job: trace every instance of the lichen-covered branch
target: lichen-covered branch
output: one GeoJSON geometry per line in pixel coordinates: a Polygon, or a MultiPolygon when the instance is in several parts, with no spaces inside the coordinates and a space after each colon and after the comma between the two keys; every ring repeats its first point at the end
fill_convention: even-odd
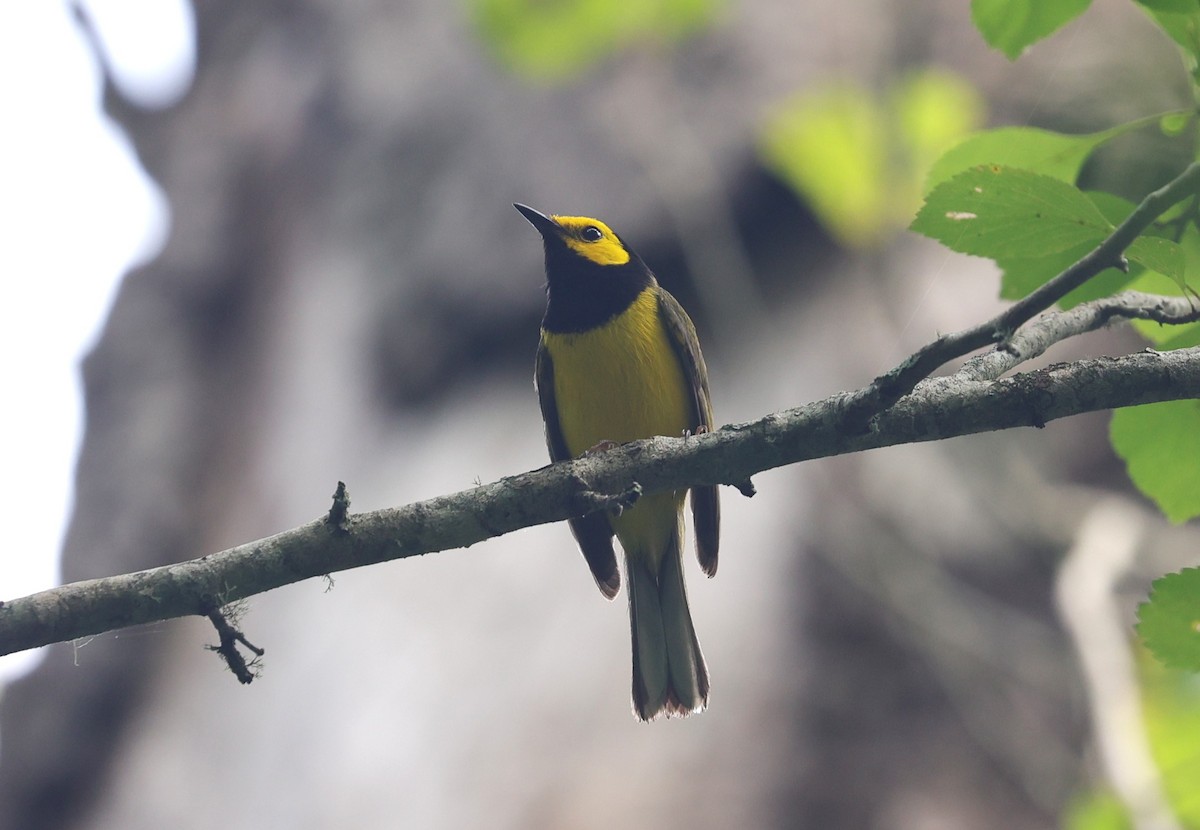
{"type": "Polygon", "coordinates": [[[996,343],[1002,343],[1014,335],[1020,327],[1098,274],[1112,267],[1127,268],[1124,251],[1168,209],[1200,192],[1200,162],[1194,162],[1169,183],[1147,195],[1121,224],[1094,249],[1038,288],[994,317],[968,329],[945,335],[919,349],[895,367],[846,399],[844,404],[850,415],[852,425],[864,425],[877,413],[886,409],[913,389],[916,384],[950,361],[996,343]]]}
{"type": "Polygon", "coordinates": [[[558,521],[625,500],[639,492],[649,494],[703,483],[745,484],[754,473],[802,461],[898,444],[928,441],[1019,426],[1040,426],[1052,420],[1091,411],[1200,396],[1200,347],[1163,353],[1148,351],[1121,357],[1083,360],[995,380],[978,380],[957,376],[929,379],[872,421],[871,429],[852,428],[844,401],[852,392],[704,434],[680,438],[655,438],[506,478],[468,490],[392,509],[355,514],[340,509],[301,527],[194,560],[124,575],[74,583],[0,604],[0,655],[125,627],[188,615],[208,616],[227,603],[305,579],[400,558],[463,547],[528,526],[558,521]]]}
{"type": "Polygon", "coordinates": [[[1200,321],[1200,304],[1188,297],[1169,297],[1126,290],[1115,295],[1080,304],[1068,310],[1042,316],[1014,334],[1003,346],[969,360],[956,374],[969,380],[988,380],[996,378],[1025,362],[1039,357],[1053,345],[1075,336],[1099,329],[1115,321],[1139,319],[1157,322],[1163,325],[1175,325],[1200,321]]]}

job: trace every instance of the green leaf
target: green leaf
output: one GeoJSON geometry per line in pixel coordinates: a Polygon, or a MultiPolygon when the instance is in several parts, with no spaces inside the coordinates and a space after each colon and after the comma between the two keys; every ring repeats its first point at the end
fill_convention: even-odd
{"type": "MultiPolygon", "coordinates": [[[[1134,320],[1130,323],[1138,333],[1160,350],[1166,351],[1200,345],[1200,323],[1188,323],[1176,325],[1168,325],[1149,320],[1134,320]]],[[[1160,274],[1146,271],[1128,285],[1128,289],[1167,296],[1179,296],[1178,287],[1160,274]]]]}
{"type": "Polygon", "coordinates": [[[1184,348],[1189,348],[1200,345],[1200,323],[1190,323],[1178,325],[1165,325],[1147,320],[1133,320],[1132,324],[1139,334],[1154,344],[1156,348],[1162,351],[1167,351],[1184,348]]]}
{"type": "MultiPolygon", "coordinates": [[[[1095,248],[1096,243],[1088,241],[1063,251],[1041,257],[1004,259],[997,262],[1003,270],[1000,293],[1001,299],[1016,300],[1029,294],[1059,274],[1095,248]]],[[[1135,276],[1144,269],[1134,264],[1128,273],[1115,268],[1107,268],[1062,298],[1058,303],[1059,307],[1067,309],[1084,302],[1111,295],[1128,287],[1135,276]]]]}
{"type": "Polygon", "coordinates": [[[1126,250],[1126,255],[1129,260],[1137,263],[1148,269],[1159,273],[1169,278],[1182,290],[1186,288],[1185,278],[1186,266],[1183,249],[1171,240],[1155,236],[1139,236],[1126,250]]]}
{"type": "Polygon", "coordinates": [[[1124,221],[1132,213],[1136,206],[1127,199],[1102,191],[1087,191],[1086,194],[1096,207],[1114,227],[1124,221]]]}
{"type": "Polygon", "coordinates": [[[568,80],[587,70],[606,57],[638,40],[678,40],[708,25],[720,0],[532,0],[469,0],[472,18],[484,41],[509,68],[524,75],[550,81],[568,80]]]}
{"type": "MultiPolygon", "coordinates": [[[[1165,325],[1145,320],[1134,320],[1131,325],[1144,337],[1160,349],[1169,350],[1200,345],[1200,323],[1191,323],[1179,325],[1165,325]]],[[[1155,271],[1145,271],[1131,281],[1127,288],[1147,293],[1174,296],[1195,296],[1186,288],[1186,283],[1155,271]]],[[[1178,246],[1185,260],[1185,275],[1200,273],[1200,233],[1193,224],[1189,223],[1179,241],[1178,246]]]]}
{"type": "Polygon", "coordinates": [[[1021,168],[1073,183],[1084,161],[1107,136],[1107,132],[1073,136],[1030,127],[1007,127],[982,132],[970,137],[944,154],[931,168],[926,185],[930,189],[961,171],[982,164],[994,164],[1021,168]]]}
{"type": "Polygon", "coordinates": [[[954,251],[1001,260],[1039,257],[1089,243],[1098,244],[1113,228],[1089,198],[1076,187],[1048,176],[996,165],[986,165],[967,170],[932,190],[910,229],[936,239],[954,251]]]}
{"type": "MultiPolygon", "coordinates": [[[[1029,258],[1004,259],[998,263],[1003,270],[1000,295],[1004,299],[1020,299],[1062,272],[1093,249],[1096,243],[1089,241],[1053,254],[1029,258]]],[[[1070,308],[1080,303],[1111,295],[1127,287],[1144,269],[1134,262],[1127,273],[1115,268],[1107,268],[1062,298],[1057,304],[1062,308],[1070,308]]],[[[1133,211],[1134,204],[1114,195],[1102,192],[1086,192],[1087,196],[1109,223],[1115,227],[1133,211]]]]}
{"type": "Polygon", "coordinates": [[[1195,82],[1200,82],[1198,70],[1200,66],[1200,4],[1192,0],[1140,0],[1140,3],[1154,21],[1182,48],[1187,66],[1195,82]]]}
{"type": "Polygon", "coordinates": [[[982,164],[995,164],[1020,168],[1074,183],[1084,162],[1101,144],[1126,133],[1172,117],[1191,118],[1190,110],[1140,118],[1102,131],[1079,135],[1070,135],[1029,127],[1008,127],[984,131],[971,136],[949,150],[931,167],[926,183],[927,191],[962,170],[982,164]]]}
{"type": "Polygon", "coordinates": [[[987,43],[992,47],[1003,51],[1010,60],[1015,60],[1028,46],[1052,33],[1087,9],[1092,0],[972,0],[972,19],[987,43]]]}
{"type": "Polygon", "coordinates": [[[1129,476],[1140,491],[1155,502],[1169,520],[1180,523],[1200,515],[1200,400],[1181,400],[1120,409],[1114,412],[1110,428],[1110,437],[1115,451],[1125,462],[1129,476]]]}
{"type": "Polygon", "coordinates": [[[1167,351],[1184,348],[1189,348],[1200,345],[1200,323],[1192,323],[1177,325],[1164,325],[1150,320],[1133,320],[1132,324],[1136,331],[1162,351],[1167,351]]]}
{"type": "Polygon", "coordinates": [[[1191,671],[1200,671],[1200,568],[1191,568],[1156,579],[1152,584],[1149,600],[1139,607],[1137,630],[1145,645],[1164,666],[1191,671]]]}

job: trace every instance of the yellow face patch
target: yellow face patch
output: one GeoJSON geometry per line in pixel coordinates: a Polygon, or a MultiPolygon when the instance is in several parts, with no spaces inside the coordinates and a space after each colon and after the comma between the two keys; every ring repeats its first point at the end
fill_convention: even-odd
{"type": "Polygon", "coordinates": [[[552,215],[552,219],[563,229],[562,239],[569,248],[583,257],[599,265],[622,265],[629,262],[630,255],[613,231],[601,221],[587,217],[552,215]]]}

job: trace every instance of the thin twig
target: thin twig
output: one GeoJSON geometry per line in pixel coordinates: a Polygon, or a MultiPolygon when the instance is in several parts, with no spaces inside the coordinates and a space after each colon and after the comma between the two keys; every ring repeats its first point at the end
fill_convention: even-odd
{"type": "Polygon", "coordinates": [[[1192,163],[1173,181],[1146,196],[1126,219],[1094,249],[1061,273],[993,318],[969,329],[940,337],[914,353],[890,371],[878,377],[868,386],[845,400],[851,425],[864,430],[873,416],[891,406],[945,363],[991,344],[1005,342],[1024,324],[1094,276],[1111,267],[1123,267],[1125,249],[1166,210],[1200,191],[1200,163],[1192,163]]]}
{"type": "Polygon", "coordinates": [[[219,645],[205,647],[218,653],[225,661],[231,671],[242,684],[249,684],[258,676],[261,668],[261,659],[266,651],[251,644],[243,633],[229,622],[222,610],[218,608],[209,611],[206,615],[216,629],[219,639],[219,645]],[[249,650],[255,655],[248,664],[238,649],[239,643],[249,650]]]}
{"type": "Polygon", "coordinates": [[[965,379],[978,381],[995,379],[1024,362],[1037,358],[1053,345],[1071,337],[1099,329],[1117,320],[1141,319],[1154,321],[1164,325],[1176,325],[1200,321],[1200,308],[1188,297],[1172,297],[1127,291],[1121,293],[1080,304],[1066,311],[1049,313],[1018,331],[1002,346],[966,362],[956,375],[965,379]]]}

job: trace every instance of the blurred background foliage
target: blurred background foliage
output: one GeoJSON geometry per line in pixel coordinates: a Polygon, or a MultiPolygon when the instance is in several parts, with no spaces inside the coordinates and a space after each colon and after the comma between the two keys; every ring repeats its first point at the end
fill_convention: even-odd
{"type": "Polygon", "coordinates": [[[711,25],[724,4],[718,0],[648,0],[638,3],[614,3],[601,0],[563,0],[559,3],[540,0],[468,0],[470,11],[481,38],[508,69],[536,81],[566,83],[606,59],[634,46],[658,43],[669,44],[696,33],[711,25]]]}
{"type": "Polygon", "coordinates": [[[1145,717],[1154,759],[1163,774],[1167,797],[1181,827],[1200,827],[1200,796],[1194,784],[1200,774],[1200,758],[1196,736],[1200,734],[1200,678],[1193,672],[1168,669],[1143,652],[1139,664],[1145,696],[1145,717]]]}
{"type": "Polygon", "coordinates": [[[882,244],[908,225],[920,204],[927,175],[934,161],[983,122],[985,105],[979,93],[964,79],[940,69],[916,72],[900,80],[879,99],[867,88],[846,83],[808,90],[780,106],[762,129],[761,150],[765,163],[803,198],[838,242],[844,246],[868,248],[882,244]]]}

